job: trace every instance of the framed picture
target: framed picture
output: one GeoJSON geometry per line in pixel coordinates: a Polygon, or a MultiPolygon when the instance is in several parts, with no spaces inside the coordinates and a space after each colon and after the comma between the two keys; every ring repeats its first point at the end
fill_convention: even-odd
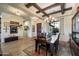
{"type": "Polygon", "coordinates": [[[10,31],[11,35],[13,33],[18,33],[18,29],[17,26],[15,26],[11,25],[10,27],[10,31]]]}
{"type": "Polygon", "coordinates": [[[29,28],[29,26],[24,26],[24,30],[28,30],[29,28]]]}
{"type": "Polygon", "coordinates": [[[4,29],[6,33],[10,24],[9,22],[4,22],[4,26],[5,28],[4,29]]]}

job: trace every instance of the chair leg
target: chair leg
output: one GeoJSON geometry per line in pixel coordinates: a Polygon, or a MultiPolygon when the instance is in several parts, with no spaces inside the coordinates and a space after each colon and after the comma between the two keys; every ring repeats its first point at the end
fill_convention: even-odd
{"type": "Polygon", "coordinates": [[[46,57],[47,55],[47,50],[46,52],[46,57]]]}
{"type": "Polygon", "coordinates": [[[52,56],[53,56],[54,50],[52,48],[51,55],[52,56]]]}
{"type": "Polygon", "coordinates": [[[40,47],[39,45],[39,49],[38,53],[40,54],[40,47]]]}
{"type": "Polygon", "coordinates": [[[46,49],[46,57],[47,55],[47,47],[46,49]]]}
{"type": "Polygon", "coordinates": [[[54,45],[50,44],[50,55],[53,56],[54,50],[54,45]]]}
{"type": "Polygon", "coordinates": [[[57,55],[58,47],[59,46],[56,46],[55,48],[55,52],[57,55]]]}

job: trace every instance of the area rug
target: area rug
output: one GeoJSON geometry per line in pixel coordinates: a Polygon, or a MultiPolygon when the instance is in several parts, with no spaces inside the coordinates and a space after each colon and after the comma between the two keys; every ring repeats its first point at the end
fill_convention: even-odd
{"type": "MultiPolygon", "coordinates": [[[[39,51],[35,52],[35,46],[33,45],[31,46],[30,46],[22,51],[24,51],[24,53],[25,53],[29,56],[46,56],[45,51],[41,49],[40,54],[37,52],[39,51]]],[[[71,56],[71,53],[69,47],[63,46],[60,44],[59,47],[57,54],[53,53],[55,57],[56,56],[71,56]]],[[[51,56],[50,55],[49,51],[47,56],[51,56]]]]}
{"type": "MultiPolygon", "coordinates": [[[[29,56],[46,56],[46,52],[45,51],[41,49],[40,51],[40,55],[37,50],[37,52],[35,52],[35,46],[33,46],[35,45],[31,46],[23,50],[24,52],[25,53],[29,56]]],[[[49,55],[51,54],[47,53],[49,57],[49,55]]]]}

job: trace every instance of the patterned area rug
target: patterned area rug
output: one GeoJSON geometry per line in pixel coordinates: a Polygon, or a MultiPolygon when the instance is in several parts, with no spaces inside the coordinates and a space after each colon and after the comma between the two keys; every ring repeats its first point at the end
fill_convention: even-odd
{"type": "MultiPolygon", "coordinates": [[[[24,52],[25,53],[29,56],[46,56],[46,53],[45,51],[41,49],[40,51],[40,55],[37,50],[37,52],[35,52],[35,46],[31,46],[23,50],[24,52]]],[[[50,55],[48,52],[47,54],[50,55]]]]}
{"type": "MultiPolygon", "coordinates": [[[[71,56],[71,54],[69,46],[65,46],[65,44],[60,44],[59,47],[57,54],[54,53],[54,56],[71,56]]],[[[45,51],[43,50],[40,51],[40,55],[38,52],[35,52],[35,46],[33,45],[31,46],[30,46],[22,51],[24,51],[24,53],[25,53],[29,56],[46,56],[45,51]]],[[[48,55],[49,56],[50,56],[49,52],[48,55]]],[[[66,42],[66,44],[67,44],[67,43],[66,42]]]]}

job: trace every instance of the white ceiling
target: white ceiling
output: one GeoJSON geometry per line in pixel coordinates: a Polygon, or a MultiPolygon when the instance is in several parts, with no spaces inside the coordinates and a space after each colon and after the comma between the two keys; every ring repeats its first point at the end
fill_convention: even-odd
{"type": "Polygon", "coordinates": [[[55,3],[38,3],[36,4],[42,8],[42,9],[55,3]]]}
{"type": "Polygon", "coordinates": [[[30,14],[24,13],[26,12],[22,10],[11,6],[12,5],[4,4],[0,4],[0,12],[4,12],[13,14],[14,15],[25,17],[26,15],[26,17],[30,14]]]}
{"type": "MultiPolygon", "coordinates": [[[[24,11],[25,13],[32,17],[35,16],[39,18],[42,18],[42,16],[41,15],[44,15],[41,13],[38,14],[36,13],[37,9],[35,7],[31,6],[30,8],[27,8],[25,7],[25,4],[22,3],[15,3],[15,4],[7,4],[10,5],[12,7],[20,9],[20,10],[24,11]]],[[[26,4],[27,4],[27,3],[26,4]]]]}
{"type": "MultiPolygon", "coordinates": [[[[20,15],[18,15],[26,18],[30,16],[31,17],[36,16],[40,18],[42,18],[42,15],[45,15],[42,13],[38,13],[37,15],[36,11],[38,11],[35,7],[31,6],[33,7],[28,8],[27,9],[23,3],[14,3],[16,4],[11,3],[9,4],[0,4],[0,11],[7,12],[17,15],[18,12],[20,15]]],[[[60,6],[56,6],[58,7],[55,7],[45,11],[47,14],[55,11],[60,10],[60,6]]],[[[37,5],[38,5],[42,8],[46,8],[48,6],[52,4],[55,4],[53,3],[37,3],[37,5]]],[[[66,8],[70,7],[74,5],[74,3],[66,3],[66,7],[65,5],[66,8]]]]}
{"type": "Polygon", "coordinates": [[[72,7],[73,7],[75,3],[66,3],[66,4],[65,8],[72,7]]]}
{"type": "Polygon", "coordinates": [[[7,10],[19,16],[26,15],[27,17],[27,14],[23,11],[19,9],[9,6],[8,5],[7,10]]]}
{"type": "Polygon", "coordinates": [[[58,6],[53,8],[52,8],[45,11],[47,14],[60,10],[61,10],[60,6],[58,6]]]}

